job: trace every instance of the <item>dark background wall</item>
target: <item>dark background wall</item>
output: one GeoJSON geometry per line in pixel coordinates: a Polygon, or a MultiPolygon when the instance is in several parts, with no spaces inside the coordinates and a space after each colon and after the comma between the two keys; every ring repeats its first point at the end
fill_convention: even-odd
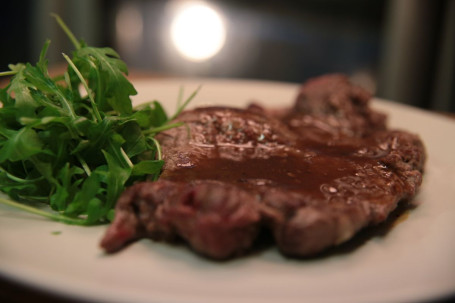
{"type": "Polygon", "coordinates": [[[168,6],[171,1],[119,0],[53,0],[35,1],[18,0],[4,2],[0,11],[0,32],[2,39],[0,50],[0,70],[6,70],[9,63],[36,61],[41,47],[46,38],[53,40],[48,54],[51,65],[62,62],[61,52],[71,52],[71,45],[49,14],[55,12],[62,16],[77,36],[96,46],[111,46],[118,50],[131,69],[169,75],[248,78],[298,82],[324,73],[337,72],[345,73],[380,97],[424,108],[443,111],[455,111],[455,82],[454,78],[455,62],[455,0],[400,0],[390,1],[378,0],[364,1],[360,0],[250,1],[208,1],[222,13],[229,26],[225,46],[216,57],[204,62],[192,62],[180,57],[169,44],[168,30],[169,24],[168,6]],[[118,17],[127,10],[136,12],[135,18],[139,18],[143,28],[140,38],[134,47],[119,36],[118,17]]]}

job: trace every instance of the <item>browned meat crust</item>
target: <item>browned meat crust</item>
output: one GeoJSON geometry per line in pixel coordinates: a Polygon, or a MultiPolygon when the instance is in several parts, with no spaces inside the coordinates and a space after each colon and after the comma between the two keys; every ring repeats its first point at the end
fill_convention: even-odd
{"type": "Polygon", "coordinates": [[[407,132],[386,129],[384,114],[373,111],[368,104],[370,97],[363,89],[352,85],[343,75],[328,75],[308,81],[301,88],[294,107],[286,111],[268,111],[256,105],[244,110],[220,107],[201,108],[185,112],[177,119],[188,126],[165,131],[158,138],[162,145],[166,163],[160,181],[138,183],[127,190],[118,201],[115,219],[100,244],[108,252],[119,250],[127,243],[142,237],[170,241],[176,237],[183,238],[196,251],[211,258],[222,259],[242,254],[251,248],[260,230],[264,228],[271,230],[278,247],[283,254],[294,256],[309,256],[350,239],[363,227],[384,221],[400,200],[412,198],[421,184],[425,155],[423,143],[417,136],[407,132]]]}

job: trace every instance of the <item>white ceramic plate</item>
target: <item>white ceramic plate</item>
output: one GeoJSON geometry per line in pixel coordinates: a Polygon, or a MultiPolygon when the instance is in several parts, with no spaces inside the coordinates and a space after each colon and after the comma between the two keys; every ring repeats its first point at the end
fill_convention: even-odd
{"type": "MultiPolygon", "coordinates": [[[[429,158],[421,192],[414,200],[420,205],[411,211],[407,218],[384,236],[375,236],[348,252],[333,253],[312,260],[292,260],[284,258],[273,247],[257,254],[222,263],[205,260],[185,248],[143,240],[117,254],[106,256],[97,246],[106,227],[87,227],[69,226],[53,222],[3,206],[0,207],[0,275],[54,293],[85,300],[99,300],[110,302],[206,302],[214,303],[253,302],[409,302],[431,300],[455,293],[455,139],[455,123],[451,120],[427,112],[385,101],[375,100],[372,106],[390,114],[390,126],[406,129],[420,134],[427,146],[429,158]]],[[[186,96],[200,84],[204,84],[193,105],[221,104],[238,106],[257,99],[267,106],[289,106],[297,93],[297,85],[282,83],[247,81],[167,79],[169,80],[139,81],[135,83],[139,93],[136,102],[158,99],[170,109],[174,107],[179,87],[183,84],[186,96]]]]}

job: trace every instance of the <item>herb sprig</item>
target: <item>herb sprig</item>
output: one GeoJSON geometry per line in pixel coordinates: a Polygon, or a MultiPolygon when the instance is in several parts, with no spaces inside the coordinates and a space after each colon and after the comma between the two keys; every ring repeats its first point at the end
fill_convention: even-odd
{"type": "MultiPolygon", "coordinates": [[[[125,187],[139,180],[158,178],[163,162],[159,145],[154,137],[157,132],[181,125],[170,120],[159,102],[154,101],[133,108],[130,96],[138,93],[126,77],[128,73],[127,66],[113,49],[90,47],[83,41],[78,41],[59,16],[53,15],[76,48],[71,57],[62,54],[69,65],[64,73],[55,77],[50,77],[46,55],[50,42],[46,40],[36,65],[22,64],[10,65],[10,70],[0,74],[12,76],[8,85],[0,90],[0,190],[8,195],[12,200],[0,198],[0,203],[6,204],[56,220],[71,224],[86,225],[105,223],[112,219],[116,200],[125,187]],[[24,205],[22,201],[36,201],[50,204],[52,212],[24,205]]],[[[194,96],[195,92],[177,109],[177,115],[194,96]]]]}

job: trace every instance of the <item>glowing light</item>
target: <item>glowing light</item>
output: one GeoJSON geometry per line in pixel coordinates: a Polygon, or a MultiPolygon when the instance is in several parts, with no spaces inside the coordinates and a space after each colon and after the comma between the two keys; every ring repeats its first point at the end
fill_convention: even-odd
{"type": "Polygon", "coordinates": [[[203,4],[193,4],[182,7],[174,19],[171,25],[171,38],[178,51],[186,58],[193,61],[202,61],[211,58],[219,52],[225,43],[226,33],[225,26],[220,15],[213,9],[203,4]]]}

